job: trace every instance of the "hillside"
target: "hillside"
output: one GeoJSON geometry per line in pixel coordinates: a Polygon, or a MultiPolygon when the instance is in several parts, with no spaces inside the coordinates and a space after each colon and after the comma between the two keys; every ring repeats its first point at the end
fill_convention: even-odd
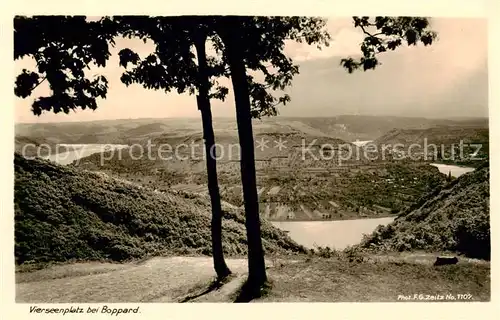
{"type": "MultiPolygon", "coordinates": [[[[336,161],[303,159],[294,160],[294,150],[284,149],[282,154],[268,160],[256,160],[258,192],[262,217],[271,220],[305,220],[346,219],[358,217],[381,217],[393,214],[418,199],[422,194],[430,191],[445,181],[445,176],[439,173],[438,169],[425,163],[397,162],[378,161],[368,163],[354,160],[339,166],[336,161]]],[[[205,164],[200,154],[198,159],[177,159],[173,157],[167,160],[147,158],[138,154],[132,157],[127,150],[123,152],[111,152],[105,155],[95,154],[83,158],[72,166],[92,171],[102,171],[116,177],[159,190],[175,190],[190,193],[207,194],[205,164]]],[[[242,206],[243,202],[239,171],[239,161],[218,160],[218,177],[222,199],[238,207],[242,206]]],[[[255,152],[262,157],[272,157],[272,152],[259,150],[255,152]]],[[[287,141],[294,141],[289,136],[287,141]]]]}
{"type": "Polygon", "coordinates": [[[415,250],[438,251],[455,251],[474,258],[490,259],[490,250],[489,174],[489,164],[484,164],[473,172],[465,174],[448,184],[423,197],[412,206],[405,211],[391,224],[377,228],[372,235],[366,237],[360,247],[367,249],[379,251],[406,251],[415,250]]]}
{"type": "Polygon", "coordinates": [[[402,144],[404,146],[403,150],[407,150],[412,145],[419,145],[418,152],[422,152],[427,144],[429,155],[434,156],[431,160],[460,164],[474,165],[480,162],[473,159],[483,159],[488,158],[489,152],[489,130],[487,126],[435,126],[435,127],[423,129],[394,129],[386,133],[374,141],[374,144],[380,146],[384,145],[392,147],[398,144],[402,144]],[[470,155],[477,151],[477,155],[472,159],[470,155]],[[463,145],[462,153],[459,148],[461,141],[463,145]],[[482,145],[478,151],[477,145],[482,145]],[[436,147],[431,146],[432,143],[436,147]]]}
{"type": "Polygon", "coordinates": [[[454,144],[458,144],[462,139],[464,143],[484,142],[488,140],[488,127],[471,127],[437,126],[432,128],[420,129],[394,129],[388,132],[374,141],[375,143],[380,144],[384,143],[389,144],[401,143],[405,144],[422,143],[426,137],[429,143],[442,144],[449,145],[454,144]]]}
{"type": "MultiPolygon", "coordinates": [[[[112,178],[104,174],[84,171],[77,168],[64,167],[41,160],[28,160],[15,153],[15,255],[17,264],[73,260],[111,260],[120,261],[149,256],[175,254],[211,254],[210,221],[211,213],[208,198],[172,192],[160,193],[112,178]]],[[[224,250],[229,255],[242,255],[247,251],[243,212],[224,204],[223,231],[224,250]]],[[[264,247],[267,252],[285,253],[290,252],[300,252],[304,250],[282,232],[263,220],[262,231],[264,247]]]]}
{"type": "Polygon", "coordinates": [[[53,154],[62,153],[68,150],[65,146],[58,146],[53,142],[44,138],[30,137],[20,135],[16,135],[14,143],[15,143],[15,152],[22,154],[27,157],[34,157],[39,156],[44,157],[53,154]]]}
{"type": "MultiPolygon", "coordinates": [[[[315,172],[304,167],[286,171],[268,170],[259,175],[257,180],[260,206],[262,216],[269,220],[337,220],[367,217],[372,218],[389,216],[395,214],[401,209],[417,200],[421,195],[430,191],[440,184],[444,183],[445,177],[434,167],[424,164],[390,163],[381,163],[359,168],[345,166],[345,172],[336,172],[332,169],[315,168],[315,172]]],[[[223,199],[238,206],[243,204],[241,187],[236,185],[232,186],[222,185],[221,192],[223,199]]]]}

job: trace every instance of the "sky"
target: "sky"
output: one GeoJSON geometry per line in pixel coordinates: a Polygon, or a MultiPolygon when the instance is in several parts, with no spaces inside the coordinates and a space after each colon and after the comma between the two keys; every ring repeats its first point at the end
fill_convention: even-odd
{"type": "MultiPolygon", "coordinates": [[[[400,47],[395,51],[382,54],[379,58],[382,65],[371,71],[348,74],[340,65],[340,58],[358,55],[360,51],[359,46],[363,38],[362,32],[353,27],[351,18],[328,18],[327,28],[333,39],[329,47],[319,50],[314,46],[292,42],[286,44],[285,51],[299,66],[300,75],[295,76],[291,86],[285,90],[291,97],[291,103],[279,108],[280,116],[314,116],[323,117],[347,114],[413,116],[435,118],[458,117],[488,117],[488,109],[487,20],[476,18],[431,18],[431,28],[438,33],[438,39],[432,46],[400,47]]],[[[109,79],[108,98],[98,101],[98,110],[78,110],[69,114],[44,113],[40,116],[34,116],[30,109],[35,97],[49,94],[50,90],[46,83],[39,86],[28,99],[15,98],[15,122],[49,122],[141,118],[199,117],[195,97],[187,94],[167,93],[145,89],[139,85],[133,85],[127,88],[120,80],[123,69],[118,66],[117,52],[124,47],[132,47],[143,57],[153,50],[153,46],[134,39],[119,39],[115,48],[110,49],[112,56],[106,68],[92,69],[90,74],[103,74],[109,79]]],[[[225,102],[212,100],[213,117],[235,117],[234,97],[230,94],[225,102]]],[[[32,60],[25,59],[15,62],[16,75],[24,68],[34,70],[35,64],[32,60]]],[[[230,86],[230,82],[226,80],[221,82],[230,86]]]]}

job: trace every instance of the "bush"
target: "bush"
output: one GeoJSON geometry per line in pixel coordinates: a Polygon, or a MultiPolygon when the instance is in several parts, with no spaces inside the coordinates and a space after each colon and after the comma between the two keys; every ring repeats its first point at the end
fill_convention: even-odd
{"type": "MultiPolygon", "coordinates": [[[[168,193],[160,194],[113,179],[73,168],[59,166],[42,160],[28,160],[15,153],[15,194],[14,198],[15,216],[15,251],[16,263],[79,260],[93,260],[108,259],[120,261],[164,253],[169,254],[200,254],[211,255],[211,235],[210,231],[211,215],[210,203],[206,198],[186,193],[174,194],[168,193]]],[[[228,211],[226,207],[222,220],[223,234],[223,244],[227,255],[240,255],[247,253],[246,235],[244,214],[238,210],[228,211]]],[[[262,236],[266,251],[282,253],[295,252],[305,252],[304,248],[292,241],[286,233],[274,227],[266,221],[262,221],[262,236]]]]}
{"type": "Polygon", "coordinates": [[[470,257],[490,260],[491,254],[491,248],[490,229],[489,216],[483,215],[479,215],[460,220],[457,225],[457,227],[454,235],[454,239],[456,243],[456,250],[470,257]]]}
{"type": "Polygon", "coordinates": [[[473,258],[490,259],[491,255],[491,248],[489,212],[489,168],[486,164],[472,172],[464,175],[444,186],[421,198],[390,225],[384,227],[380,226],[370,235],[365,237],[359,247],[376,251],[392,250],[397,251],[424,250],[433,252],[438,251],[454,251],[473,258]]]}

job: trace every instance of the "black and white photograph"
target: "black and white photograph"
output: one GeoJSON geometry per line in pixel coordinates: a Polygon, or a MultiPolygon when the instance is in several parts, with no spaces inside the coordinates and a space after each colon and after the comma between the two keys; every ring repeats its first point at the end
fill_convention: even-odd
{"type": "Polygon", "coordinates": [[[391,302],[396,303],[491,302],[490,143],[488,44],[488,18],[405,15],[138,15],[18,15],[12,16],[13,34],[14,94],[13,207],[15,302],[29,306],[28,313],[89,313],[119,316],[141,312],[142,304],[205,303],[391,302]],[[67,304],[59,309],[51,304],[67,304]]]}

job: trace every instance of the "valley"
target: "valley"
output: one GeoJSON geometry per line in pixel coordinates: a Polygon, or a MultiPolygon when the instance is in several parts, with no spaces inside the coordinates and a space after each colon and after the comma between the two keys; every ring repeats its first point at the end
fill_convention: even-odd
{"type": "MultiPolygon", "coordinates": [[[[181,15],[17,15],[13,17],[14,103],[14,149],[7,167],[4,209],[7,253],[1,257],[7,285],[4,300],[15,308],[4,308],[8,319],[52,313],[81,313],[117,316],[125,313],[163,315],[173,319],[198,316],[185,307],[164,303],[289,303],[276,314],[287,319],[307,318],[319,311],[329,317],[357,313],[357,317],[429,318],[484,317],[495,298],[491,267],[490,146],[491,65],[488,9],[486,4],[458,5],[468,15],[445,18],[412,5],[415,15],[385,16],[354,16],[324,15],[327,7],[307,4],[320,16],[255,15],[218,12],[212,4],[207,15],[189,15],[189,5],[181,15]],[[423,302],[416,312],[378,306],[362,316],[364,306],[346,306],[340,314],[326,305],[300,305],[295,302],[411,302],[423,302]],[[436,302],[457,302],[449,308],[436,302]]],[[[269,316],[269,312],[253,305],[251,313],[222,311],[228,318],[269,316]]],[[[204,312],[201,317],[221,318],[221,312],[204,312]]]]}
{"type": "MultiPolygon", "coordinates": [[[[353,290],[343,290],[341,296],[330,297],[337,291],[337,281],[350,281],[355,286],[361,286],[360,278],[367,274],[374,283],[408,283],[404,269],[432,279],[416,287],[432,290],[436,280],[444,286],[475,291],[475,300],[488,301],[489,262],[482,260],[468,260],[453,269],[433,269],[429,267],[435,255],[444,252],[457,252],[480,259],[489,259],[488,193],[484,159],[468,167],[431,158],[416,160],[391,151],[381,155],[368,148],[388,137],[385,133],[379,137],[361,132],[347,132],[348,125],[329,124],[325,119],[285,119],[257,121],[255,127],[257,180],[263,243],[270,275],[275,280],[273,294],[262,301],[302,300],[300,296],[288,296],[289,282],[307,289],[307,296],[318,301],[379,300],[395,301],[398,290],[374,291],[368,297],[352,296],[353,290]],[[324,287],[316,297],[308,281],[294,281],[296,273],[308,270],[310,278],[324,287]],[[458,284],[451,280],[457,274],[463,275],[467,282],[458,284]],[[334,130],[345,130],[344,140],[333,137],[334,130]],[[340,279],[323,282],[324,277],[334,272],[340,279]],[[351,274],[335,273],[335,268],[350,268],[351,274]],[[425,262],[408,261],[413,256],[425,257],[425,262]]],[[[207,188],[202,134],[194,121],[143,119],[139,120],[66,124],[19,125],[15,156],[16,278],[19,301],[100,301],[108,297],[123,272],[143,281],[152,281],[150,266],[159,263],[178,273],[162,282],[169,285],[167,290],[137,291],[134,282],[126,282],[114,299],[118,301],[125,296],[137,301],[182,302],[209,285],[211,272],[210,247],[210,205],[207,188]],[[80,279],[103,282],[98,295],[77,289],[68,296],[53,288],[62,281],[81,287],[80,279]],[[22,156],[21,152],[40,145],[32,141],[42,142],[61,151],[50,154],[41,153],[41,159],[27,160],[37,155],[32,152],[22,156]],[[179,270],[182,266],[201,276],[189,279],[179,270]],[[37,282],[29,281],[39,274],[49,278],[37,282]],[[66,270],[64,275],[53,277],[54,270],[66,270]],[[43,239],[52,239],[42,247],[43,239]]],[[[234,272],[244,274],[246,265],[243,257],[247,252],[240,176],[238,140],[234,122],[217,118],[214,122],[218,147],[217,169],[223,208],[223,249],[234,272]]],[[[210,292],[192,301],[232,301],[243,278],[237,275],[223,290],[210,292]]],[[[416,129],[407,140],[415,144],[428,129],[416,129]]],[[[468,129],[449,132],[465,132],[473,138],[477,131],[468,129]]],[[[455,139],[465,139],[463,133],[455,139]]],[[[447,144],[455,140],[448,137],[447,144]]]]}
{"type": "MultiPolygon", "coordinates": [[[[392,153],[379,155],[375,160],[360,146],[331,136],[341,131],[345,133],[339,136],[366,139],[368,134],[378,134],[398,122],[394,119],[362,117],[346,117],[351,123],[336,123],[337,118],[326,119],[302,118],[267,119],[255,122],[256,160],[261,215],[271,221],[337,220],[359,218],[375,218],[391,216],[403,209],[424,193],[429,192],[445,181],[445,176],[439,174],[439,170],[429,166],[430,160],[399,159],[392,153]],[[366,125],[359,124],[362,119],[366,125]]],[[[72,165],[88,170],[103,172],[159,191],[172,190],[189,193],[207,194],[204,154],[202,134],[195,121],[166,119],[152,120],[142,119],[133,121],[117,121],[70,124],[20,126],[19,131],[24,134],[29,130],[34,135],[55,142],[70,144],[93,143],[134,145],[128,149],[94,153],[75,161],[72,165]]],[[[242,206],[242,191],[239,179],[239,149],[235,123],[227,119],[215,119],[214,124],[216,135],[219,183],[223,200],[238,207],[242,206]]],[[[477,125],[477,120],[460,128],[461,122],[455,123],[461,135],[456,136],[457,141],[464,138],[463,132],[477,125]]],[[[424,127],[424,120],[410,122],[412,126],[424,127]]],[[[387,133],[381,137],[369,136],[376,141],[387,140],[387,133]]],[[[425,123],[429,128],[440,122],[435,120],[425,123]]],[[[446,142],[454,142],[453,132],[446,142]]],[[[424,136],[421,132],[416,138],[424,136]]]]}
{"type": "MultiPolygon", "coordinates": [[[[258,192],[261,217],[289,231],[304,227],[306,222],[366,219],[388,223],[422,196],[445,184],[449,179],[453,166],[436,163],[440,159],[421,159],[417,161],[390,153],[380,155],[364,147],[384,142],[403,143],[416,143],[430,132],[430,140],[451,144],[458,139],[477,140],[477,131],[484,132],[487,128],[477,129],[483,122],[476,120],[470,122],[398,118],[341,116],[327,119],[305,118],[271,118],[255,121],[254,126],[258,192]],[[355,141],[345,141],[332,135],[338,135],[355,141]],[[437,129],[437,125],[447,125],[442,129],[437,129]],[[287,225],[288,221],[299,225],[287,225]],[[456,129],[447,130],[451,125],[456,129]],[[340,119],[347,123],[337,123],[340,119]]],[[[120,120],[85,123],[27,124],[17,125],[16,133],[47,142],[69,150],[44,157],[56,162],[72,167],[102,173],[121,181],[160,193],[174,192],[187,195],[197,195],[208,199],[208,192],[202,134],[197,122],[189,119],[141,119],[129,121],[120,120]]],[[[222,200],[231,207],[243,209],[243,202],[239,171],[239,147],[235,123],[229,119],[214,119],[214,127],[216,132],[218,177],[222,200]]],[[[300,243],[309,247],[314,241],[343,249],[346,245],[341,241],[319,236],[300,243]]],[[[350,245],[360,241],[363,235],[374,230],[375,226],[364,228],[346,243],[350,245]]],[[[453,169],[453,179],[474,168],[459,169],[453,169]]],[[[28,140],[17,139],[16,144],[18,151],[28,140]]]]}
{"type": "MultiPolygon", "coordinates": [[[[392,216],[414,201],[422,194],[431,191],[446,180],[427,160],[416,161],[396,158],[395,154],[381,154],[374,161],[361,146],[336,138],[333,134],[358,139],[366,139],[369,133],[375,144],[385,141],[393,142],[391,133],[381,134],[381,129],[393,132],[392,125],[426,128],[442,123],[459,128],[447,135],[447,143],[461,139],[478,125],[479,119],[469,123],[419,119],[411,121],[405,118],[363,117],[346,116],[327,119],[303,118],[293,118],[256,120],[254,126],[256,146],[256,163],[261,213],[267,220],[332,220],[392,216]],[[348,123],[335,123],[340,120],[348,123]]],[[[159,191],[172,190],[189,193],[207,194],[203,141],[198,122],[183,119],[141,119],[128,121],[121,120],[79,123],[17,125],[15,133],[47,141],[65,148],[69,145],[86,144],[86,150],[82,150],[80,160],[66,154],[52,155],[52,159],[88,170],[103,172],[159,191]],[[94,150],[97,144],[119,145],[120,149],[104,151],[94,150]],[[127,145],[134,147],[122,149],[127,145]]],[[[239,149],[235,123],[229,119],[214,119],[214,125],[216,136],[219,183],[223,200],[238,207],[242,206],[242,190],[239,181],[239,149]]],[[[406,139],[413,144],[428,131],[437,129],[421,129],[415,139],[406,139]]],[[[18,141],[17,149],[21,148],[22,141],[18,141]]]]}

